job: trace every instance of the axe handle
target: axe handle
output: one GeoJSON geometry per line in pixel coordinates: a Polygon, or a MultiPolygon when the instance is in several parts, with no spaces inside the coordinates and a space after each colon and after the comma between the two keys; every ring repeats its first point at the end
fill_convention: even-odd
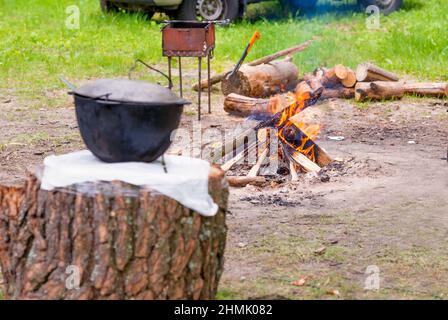
{"type": "Polygon", "coordinates": [[[241,57],[237,63],[235,67],[229,75],[228,78],[229,78],[236,74],[239,70],[245,59],[249,53],[253,46],[255,42],[256,41],[260,39],[261,35],[259,32],[260,31],[255,31],[248,44],[243,52],[243,53],[241,57]]]}

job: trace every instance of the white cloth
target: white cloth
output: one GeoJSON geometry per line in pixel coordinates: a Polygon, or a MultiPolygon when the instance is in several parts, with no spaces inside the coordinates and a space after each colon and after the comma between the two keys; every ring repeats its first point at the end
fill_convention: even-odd
{"type": "Polygon", "coordinates": [[[210,169],[210,164],[206,161],[194,158],[169,155],[164,155],[167,171],[166,174],[160,161],[149,163],[138,162],[106,163],[98,159],[89,150],[85,150],[58,156],[52,155],[44,159],[44,167],[41,184],[41,188],[45,190],[52,190],[59,187],[64,187],[79,183],[98,181],[107,181],[120,180],[135,185],[148,187],[179,202],[183,205],[205,216],[213,216],[218,212],[218,207],[208,193],[208,176],[210,169]]]}

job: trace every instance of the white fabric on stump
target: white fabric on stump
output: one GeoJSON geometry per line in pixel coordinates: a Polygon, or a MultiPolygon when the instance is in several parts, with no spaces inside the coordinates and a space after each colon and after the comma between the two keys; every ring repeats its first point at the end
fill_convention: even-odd
{"type": "Polygon", "coordinates": [[[66,187],[74,184],[86,182],[120,180],[135,185],[148,187],[179,202],[183,205],[205,216],[213,216],[218,212],[218,207],[208,193],[208,177],[211,165],[206,161],[194,158],[169,155],[164,156],[168,173],[165,173],[160,161],[149,163],[138,162],[106,163],[98,159],[88,149],[63,155],[46,157],[44,161],[44,169],[41,184],[41,188],[45,190],[52,190],[59,187],[66,187]]]}

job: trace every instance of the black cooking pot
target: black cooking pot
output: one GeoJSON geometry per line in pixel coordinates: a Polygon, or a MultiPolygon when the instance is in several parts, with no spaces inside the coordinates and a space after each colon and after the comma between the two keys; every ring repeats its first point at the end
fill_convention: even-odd
{"type": "Polygon", "coordinates": [[[100,159],[106,162],[126,162],[130,161],[151,162],[160,157],[169,147],[171,143],[171,133],[178,128],[184,105],[189,104],[187,100],[180,98],[170,90],[159,85],[137,80],[117,79],[101,79],[85,85],[73,91],[75,102],[77,120],[81,135],[88,149],[100,159]]]}

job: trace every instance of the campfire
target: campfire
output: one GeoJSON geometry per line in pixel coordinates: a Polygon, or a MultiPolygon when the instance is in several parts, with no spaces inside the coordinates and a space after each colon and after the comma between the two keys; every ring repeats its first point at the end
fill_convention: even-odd
{"type": "MultiPolygon", "coordinates": [[[[268,106],[264,109],[255,110],[249,117],[260,122],[257,125],[245,131],[227,144],[232,143],[237,151],[222,166],[223,170],[228,171],[247,156],[252,152],[256,161],[245,176],[228,178],[231,184],[237,186],[249,184],[261,184],[265,182],[265,178],[259,175],[262,166],[269,166],[274,162],[278,172],[289,173],[291,181],[298,181],[300,172],[319,172],[322,167],[330,163],[331,159],[326,152],[313,141],[318,137],[321,129],[321,124],[308,124],[302,121],[299,116],[300,112],[316,103],[321,97],[323,89],[309,90],[302,86],[298,86],[296,90],[284,96],[273,96],[268,106]]],[[[224,154],[230,149],[221,144],[216,149],[215,154],[224,154]]]]}

